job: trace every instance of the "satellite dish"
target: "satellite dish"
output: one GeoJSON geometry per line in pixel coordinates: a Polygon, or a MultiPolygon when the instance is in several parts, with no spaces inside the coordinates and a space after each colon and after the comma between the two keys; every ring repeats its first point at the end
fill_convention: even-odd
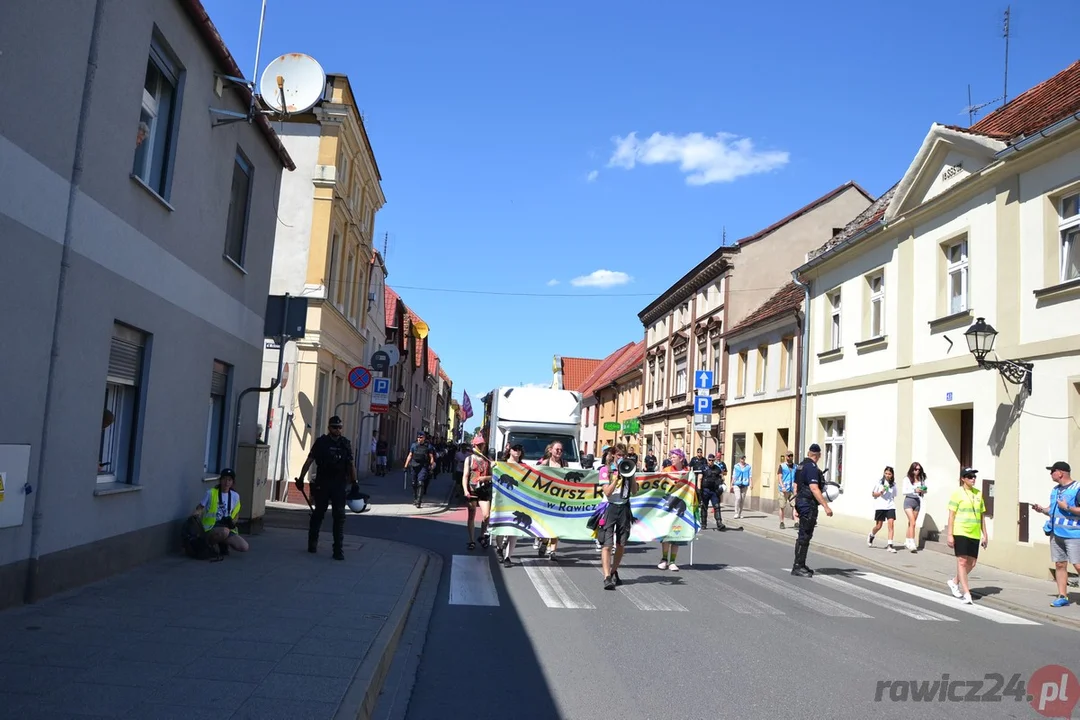
{"type": "Polygon", "coordinates": [[[322,97],[325,89],[326,77],[321,65],[312,57],[301,53],[290,53],[277,58],[268,65],[262,74],[259,87],[262,100],[272,109],[283,114],[303,113],[313,107],[322,97]]]}

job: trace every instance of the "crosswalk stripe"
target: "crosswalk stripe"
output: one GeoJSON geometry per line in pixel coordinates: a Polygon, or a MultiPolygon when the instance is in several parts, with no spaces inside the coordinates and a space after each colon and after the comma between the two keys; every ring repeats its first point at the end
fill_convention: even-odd
{"type": "Polygon", "coordinates": [[[712,577],[708,577],[702,573],[695,573],[691,587],[696,587],[710,599],[723,605],[737,613],[752,615],[784,615],[782,611],[737,589],[730,585],[712,577]],[[707,584],[708,588],[702,586],[707,584]]]}
{"type": "Polygon", "coordinates": [[[871,616],[822,596],[789,586],[753,568],[747,567],[729,567],[723,571],[731,571],[760,586],[783,596],[787,599],[814,611],[833,617],[871,618],[871,616]]]}
{"type": "Polygon", "coordinates": [[[468,556],[454,554],[452,559],[449,600],[449,604],[458,605],[487,606],[499,606],[500,604],[490,568],[490,562],[487,555],[468,556]]]}
{"type": "MultiPolygon", "coordinates": [[[[658,588],[645,585],[628,585],[624,584],[618,587],[618,592],[628,598],[639,610],[648,611],[679,612],[688,612],[689,610],[664,591],[658,588]]],[[[619,573],[621,578],[633,580],[641,577],[642,573],[638,570],[620,566],[619,573]]],[[[602,563],[594,560],[587,563],[603,574],[602,563]]]]}
{"type": "Polygon", "coordinates": [[[542,562],[535,558],[522,558],[521,563],[525,568],[527,575],[543,601],[547,607],[561,609],[595,609],[595,605],[580,591],[562,568],[551,567],[546,560],[542,562]]]}
{"type": "Polygon", "coordinates": [[[1027,625],[1039,625],[1040,623],[977,604],[969,605],[963,604],[951,596],[870,572],[857,572],[856,576],[877,584],[912,595],[974,615],[1002,624],[1027,625]]]}
{"type": "Polygon", "coordinates": [[[833,576],[823,575],[819,572],[814,578],[815,583],[819,582],[840,591],[865,601],[918,620],[953,622],[957,619],[932,611],[923,609],[906,602],[839,579],[833,576]]]}

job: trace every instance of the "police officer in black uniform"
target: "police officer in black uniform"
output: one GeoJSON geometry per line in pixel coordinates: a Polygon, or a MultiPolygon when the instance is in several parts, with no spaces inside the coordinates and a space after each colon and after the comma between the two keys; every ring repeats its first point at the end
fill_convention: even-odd
{"type": "Polygon", "coordinates": [[[797,541],[795,547],[795,557],[791,573],[796,576],[813,577],[813,571],[804,564],[816,525],[819,505],[824,507],[825,514],[831,518],[833,512],[822,492],[825,481],[822,473],[817,464],[821,456],[821,447],[816,443],[809,446],[808,457],[803,459],[796,471],[795,478],[795,505],[800,521],[797,541]]]}
{"type": "Polygon", "coordinates": [[[328,433],[316,439],[296,481],[297,486],[302,492],[305,476],[313,462],[319,467],[312,485],[312,499],[314,506],[309,525],[308,552],[316,553],[321,524],[328,506],[332,506],[333,520],[333,559],[344,560],[344,555],[342,550],[348,486],[356,483],[356,473],[350,441],[342,433],[343,423],[339,416],[332,416],[328,424],[328,433]]]}

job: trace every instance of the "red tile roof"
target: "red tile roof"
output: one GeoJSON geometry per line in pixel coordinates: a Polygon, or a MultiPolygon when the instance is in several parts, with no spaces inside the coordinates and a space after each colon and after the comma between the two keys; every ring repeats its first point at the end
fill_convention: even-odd
{"type": "Polygon", "coordinates": [[[439,359],[436,353],[429,347],[427,355],[427,373],[434,376],[437,365],[439,364],[439,359]]]}
{"type": "Polygon", "coordinates": [[[580,390],[583,384],[594,370],[601,364],[603,360],[572,357],[563,356],[561,360],[562,383],[563,389],[574,391],[580,390]]]}
{"type": "Polygon", "coordinates": [[[875,201],[854,219],[846,225],[844,229],[820,247],[808,254],[808,260],[813,260],[841,245],[882,219],[894,195],[899,184],[899,182],[875,201]]]}
{"type": "Polygon", "coordinates": [[[448,384],[452,384],[449,377],[440,364],[439,372],[438,373],[440,378],[442,378],[444,382],[448,384]]]}
{"type": "Polygon", "coordinates": [[[603,359],[593,372],[582,384],[580,391],[585,397],[590,396],[606,383],[611,381],[610,373],[618,364],[621,359],[638,344],[631,342],[621,347],[603,359]]]}
{"type": "Polygon", "coordinates": [[[750,236],[738,240],[735,244],[740,246],[760,239],[772,233],[791,222],[844,192],[852,188],[863,194],[867,199],[872,201],[873,197],[854,181],[849,181],[792,213],[780,220],[750,236]]]}
{"type": "Polygon", "coordinates": [[[1013,138],[1033,134],[1075,113],[1080,112],[1080,59],[1057,74],[1023,93],[985,117],[969,129],[974,132],[994,136],[1005,136],[1013,138]]]}
{"type": "Polygon", "coordinates": [[[637,343],[627,351],[609,373],[601,382],[613,382],[623,375],[636,368],[640,370],[644,362],[645,350],[645,343],[644,339],[637,343]]]}
{"type": "MultiPolygon", "coordinates": [[[[424,339],[416,338],[414,358],[416,368],[423,367],[423,357],[424,339]]],[[[409,320],[409,332],[412,332],[412,327],[422,322],[422,319],[407,305],[404,306],[409,320]]]]}
{"type": "Polygon", "coordinates": [[[396,292],[391,289],[389,285],[384,285],[384,302],[386,319],[385,324],[387,328],[396,328],[397,316],[397,303],[400,298],[396,292]]]}
{"type": "Polygon", "coordinates": [[[724,334],[728,336],[736,334],[772,319],[786,314],[789,315],[801,307],[804,299],[804,290],[794,282],[785,286],[748,315],[742,322],[724,334]]]}

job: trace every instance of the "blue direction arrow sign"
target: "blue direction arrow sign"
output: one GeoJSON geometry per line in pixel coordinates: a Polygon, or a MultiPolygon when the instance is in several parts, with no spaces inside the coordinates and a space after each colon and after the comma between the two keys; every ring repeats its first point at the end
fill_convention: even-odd
{"type": "Polygon", "coordinates": [[[712,411],[712,400],[711,396],[695,396],[694,401],[694,414],[711,415],[712,411]]]}
{"type": "Polygon", "coordinates": [[[711,389],[713,386],[713,371],[703,371],[695,372],[695,389],[711,389]]]}
{"type": "Polygon", "coordinates": [[[350,371],[348,379],[351,386],[359,390],[366,388],[371,383],[372,377],[370,372],[367,368],[360,366],[356,366],[350,371]]]}

